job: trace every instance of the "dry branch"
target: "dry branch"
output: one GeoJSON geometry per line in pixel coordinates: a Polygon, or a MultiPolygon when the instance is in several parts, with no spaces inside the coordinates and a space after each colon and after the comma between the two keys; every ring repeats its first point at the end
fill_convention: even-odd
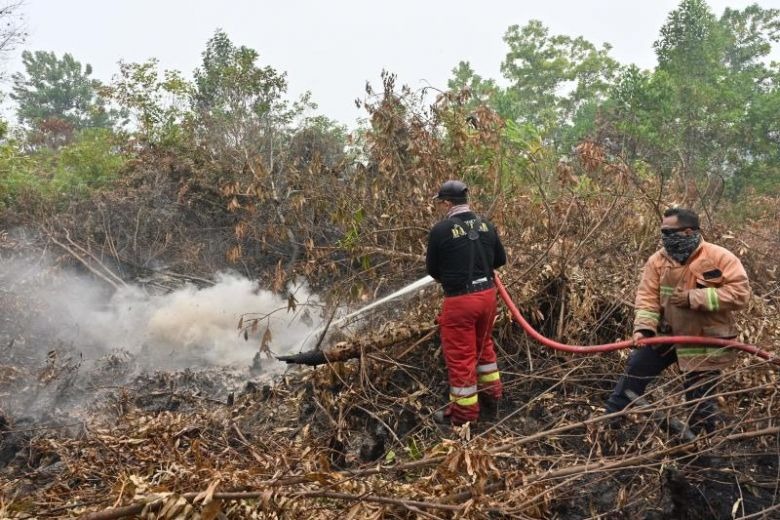
{"type": "MultiPolygon", "coordinates": [[[[616,460],[605,458],[595,462],[570,466],[523,477],[523,484],[527,485],[543,481],[591,473],[602,472],[637,466],[662,459],[671,455],[680,454],[690,456],[699,455],[703,452],[697,447],[695,441],[630,457],[622,457],[616,460]]],[[[769,427],[764,429],[725,436],[721,439],[725,441],[733,441],[757,437],[777,435],[780,431],[780,427],[769,427]]],[[[460,503],[473,497],[474,491],[468,491],[447,497],[446,502],[460,503]]],[[[507,485],[506,479],[486,486],[484,492],[491,493],[505,489],[507,485]]]]}

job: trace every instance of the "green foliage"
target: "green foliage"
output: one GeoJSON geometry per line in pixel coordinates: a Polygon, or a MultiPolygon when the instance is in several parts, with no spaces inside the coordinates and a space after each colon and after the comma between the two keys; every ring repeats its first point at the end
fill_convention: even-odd
{"type": "Polygon", "coordinates": [[[189,101],[194,87],[182,77],[180,72],[166,69],[160,77],[157,59],[151,59],[141,63],[120,63],[120,73],[114,80],[108,93],[124,110],[130,118],[129,122],[133,125],[146,143],[164,146],[174,146],[183,140],[183,125],[190,113],[188,109],[189,101]]]}
{"type": "Polygon", "coordinates": [[[223,31],[217,31],[207,44],[201,67],[195,73],[195,83],[196,89],[194,99],[197,109],[218,117],[246,118],[253,116],[262,117],[272,112],[287,89],[286,74],[278,72],[270,66],[259,67],[255,64],[259,57],[257,51],[244,46],[236,47],[223,31]]]}
{"type": "Polygon", "coordinates": [[[9,127],[8,123],[5,119],[1,118],[0,119],[0,140],[1,140],[5,139],[8,133],[9,127]]]}
{"type": "Polygon", "coordinates": [[[764,66],[760,60],[768,56],[772,49],[772,43],[780,42],[780,9],[763,9],[756,4],[752,4],[741,11],[727,8],[721,18],[720,22],[725,31],[728,42],[726,49],[726,62],[733,71],[742,71],[764,73],[764,66]]]}
{"type": "Polygon", "coordinates": [[[335,168],[345,157],[345,148],[347,140],[347,131],[345,127],[322,115],[304,119],[301,123],[293,132],[289,139],[286,152],[292,160],[293,167],[301,171],[316,169],[318,165],[323,165],[329,168],[335,168]]]}
{"type": "Polygon", "coordinates": [[[773,45],[780,41],[780,10],[751,5],[741,10],[727,9],[719,19],[704,0],[682,0],[665,22],[654,45],[658,58],[658,67],[645,72],[632,65],[620,67],[609,55],[609,44],[599,48],[582,38],[554,35],[538,20],[522,26],[511,25],[503,38],[509,49],[500,69],[510,86],[501,89],[494,80],[481,77],[464,61],[453,70],[450,89],[470,92],[469,110],[487,104],[508,121],[531,125],[540,131],[544,143],[559,153],[568,153],[583,139],[603,141],[611,153],[623,156],[628,163],[641,161],[665,181],[672,180],[690,194],[717,199],[724,188],[734,194],[746,186],[755,186],[766,192],[776,183],[780,160],[780,134],[778,130],[778,65],[766,64],[773,45]]]}
{"type": "Polygon", "coordinates": [[[540,160],[546,152],[542,136],[537,127],[529,123],[519,124],[512,121],[507,121],[502,137],[504,150],[502,168],[504,174],[502,179],[506,188],[515,185],[517,181],[528,182],[527,173],[532,162],[540,160]]]}
{"type": "Polygon", "coordinates": [[[85,194],[87,190],[101,187],[115,178],[128,158],[119,150],[117,140],[111,131],[104,129],[90,129],[81,132],[76,140],[71,144],[62,148],[54,158],[55,171],[51,181],[51,188],[56,196],[69,196],[85,194]]]}
{"type": "Polygon", "coordinates": [[[36,201],[48,204],[61,204],[73,199],[87,195],[90,191],[104,186],[114,180],[128,159],[127,155],[119,150],[117,136],[107,129],[90,129],[79,132],[73,142],[56,150],[44,149],[31,154],[23,152],[16,142],[8,142],[0,146],[0,204],[9,208],[20,201],[36,201]]]}
{"type": "Polygon", "coordinates": [[[582,37],[574,38],[562,35],[552,35],[540,21],[533,20],[521,28],[517,25],[510,26],[504,37],[508,50],[500,69],[510,85],[501,89],[493,79],[485,79],[475,73],[468,62],[461,62],[453,71],[453,76],[449,81],[449,88],[453,90],[468,89],[472,95],[471,107],[481,103],[488,104],[504,118],[522,124],[532,124],[543,132],[549,142],[560,149],[569,149],[592,130],[597,104],[605,98],[619,64],[609,56],[610,45],[604,44],[600,49],[582,37]]]}
{"type": "Polygon", "coordinates": [[[60,59],[52,52],[38,51],[34,52],[24,51],[22,55],[25,72],[13,74],[13,86],[11,97],[18,102],[17,115],[19,122],[33,129],[43,129],[47,123],[58,122],[65,128],[78,131],[87,128],[106,128],[111,126],[112,115],[106,108],[104,100],[99,96],[100,83],[90,78],[92,70],[90,65],[84,66],[67,53],[60,59]]]}
{"type": "Polygon", "coordinates": [[[12,206],[19,197],[30,193],[35,194],[42,193],[44,184],[39,176],[35,174],[35,162],[30,156],[23,154],[17,144],[13,142],[5,142],[0,147],[0,209],[12,206]]]}
{"type": "Polygon", "coordinates": [[[468,90],[471,94],[471,99],[468,106],[473,107],[481,103],[488,103],[494,105],[498,102],[497,97],[501,95],[502,91],[493,79],[484,79],[473,70],[469,62],[461,61],[452,71],[453,76],[448,82],[448,88],[452,91],[468,90]]]}
{"type": "Polygon", "coordinates": [[[349,225],[349,229],[344,236],[339,242],[339,246],[348,249],[357,246],[360,238],[361,226],[366,216],[364,208],[360,207],[352,213],[349,225]]]}
{"type": "Polygon", "coordinates": [[[521,28],[516,25],[510,26],[504,37],[509,49],[501,67],[503,75],[512,84],[509,88],[513,102],[509,112],[501,114],[506,117],[518,121],[528,122],[548,131],[560,129],[570,125],[582,107],[604,97],[618,67],[617,62],[609,56],[610,45],[606,44],[599,48],[581,37],[574,38],[563,35],[550,35],[548,29],[539,21],[533,20],[521,28]]]}
{"type": "Polygon", "coordinates": [[[763,10],[755,4],[741,11],[727,9],[719,20],[703,0],[684,0],[669,16],[655,45],[659,64],[655,70],[642,72],[634,67],[623,68],[604,111],[611,127],[617,131],[613,141],[621,143],[620,152],[630,160],[641,159],[653,165],[664,178],[671,178],[686,188],[691,196],[717,199],[719,190],[712,187],[724,186],[733,194],[751,183],[765,190],[777,181],[779,136],[777,132],[777,73],[764,63],[773,42],[778,42],[779,10],[763,10]]]}
{"type": "Polygon", "coordinates": [[[676,74],[706,78],[722,66],[722,53],[726,40],[726,34],[707,4],[704,0],[683,0],[677,9],[671,12],[666,23],[660,30],[660,39],[654,43],[660,69],[676,74]]]}
{"type": "Polygon", "coordinates": [[[255,64],[260,55],[254,50],[244,46],[236,47],[224,32],[218,30],[207,44],[201,67],[195,71],[195,89],[193,97],[193,106],[203,126],[214,131],[211,137],[220,137],[226,144],[241,148],[253,149],[259,135],[267,134],[273,126],[290,122],[291,117],[283,97],[287,89],[286,74],[278,72],[270,66],[260,67],[255,64]]]}
{"type": "Polygon", "coordinates": [[[193,123],[198,144],[212,157],[218,158],[230,171],[249,169],[256,181],[263,176],[263,172],[273,175],[291,135],[293,122],[308,109],[315,107],[307,92],[298,102],[290,103],[285,97],[287,88],[286,75],[269,66],[261,67],[256,63],[259,58],[257,51],[247,47],[234,45],[223,31],[218,31],[207,43],[201,67],[196,70],[194,76],[194,88],[191,100],[194,117],[193,123]]]}

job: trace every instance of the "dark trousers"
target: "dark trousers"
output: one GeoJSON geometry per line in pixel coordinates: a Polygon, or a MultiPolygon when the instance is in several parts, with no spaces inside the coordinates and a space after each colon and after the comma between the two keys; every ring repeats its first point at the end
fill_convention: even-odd
{"type": "MultiPolygon", "coordinates": [[[[647,387],[664,369],[677,362],[676,350],[670,345],[663,345],[655,348],[645,347],[633,350],[629,357],[625,373],[619,379],[612,393],[606,403],[607,412],[612,413],[623,409],[629,404],[630,400],[625,394],[625,390],[630,390],[639,396],[643,395],[647,387]]],[[[683,382],[686,400],[690,401],[706,397],[713,394],[717,380],[720,375],[720,371],[693,371],[685,373],[683,382]]],[[[708,430],[713,426],[718,416],[718,408],[714,399],[710,398],[695,403],[691,411],[692,423],[702,422],[708,430]]]]}

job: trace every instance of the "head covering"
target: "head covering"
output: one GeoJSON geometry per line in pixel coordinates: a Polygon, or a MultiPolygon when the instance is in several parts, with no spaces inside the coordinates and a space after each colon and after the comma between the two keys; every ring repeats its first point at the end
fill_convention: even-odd
{"type": "Polygon", "coordinates": [[[463,199],[467,198],[468,188],[466,184],[458,180],[448,180],[442,184],[437,194],[432,199],[453,200],[463,199]]]}

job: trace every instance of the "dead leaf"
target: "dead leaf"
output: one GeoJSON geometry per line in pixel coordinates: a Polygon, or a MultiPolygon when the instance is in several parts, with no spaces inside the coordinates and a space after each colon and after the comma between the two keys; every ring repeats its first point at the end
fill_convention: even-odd
{"type": "Polygon", "coordinates": [[[270,344],[272,340],[272,334],[269,327],[267,327],[264,333],[261,341],[260,352],[266,353],[270,358],[271,354],[270,349],[270,344]]]}
{"type": "Polygon", "coordinates": [[[201,520],[214,520],[218,516],[221,511],[222,507],[222,500],[213,500],[204,506],[201,511],[201,520]]]}
{"type": "Polygon", "coordinates": [[[220,482],[219,477],[210,483],[206,490],[198,494],[193,500],[193,502],[197,502],[202,500],[204,505],[209,503],[213,500],[213,496],[216,489],[220,482]]]}

